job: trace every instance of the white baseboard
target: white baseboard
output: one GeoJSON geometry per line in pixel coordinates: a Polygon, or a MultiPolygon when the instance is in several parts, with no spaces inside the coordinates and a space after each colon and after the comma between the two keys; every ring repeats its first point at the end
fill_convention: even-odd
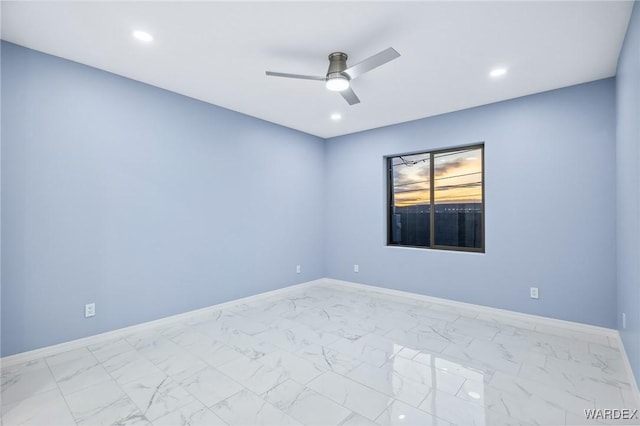
{"type": "Polygon", "coordinates": [[[129,334],[139,332],[160,326],[167,326],[195,316],[204,314],[208,312],[231,307],[268,298],[292,291],[301,289],[319,284],[324,279],[319,279],[266,292],[250,296],[171,316],[118,329],[107,332],[65,342],[0,358],[0,367],[8,367],[90,345],[125,336],[129,334]]]}
{"type": "Polygon", "coordinates": [[[44,357],[102,342],[160,326],[167,326],[207,312],[231,307],[287,293],[293,291],[315,286],[336,286],[358,291],[365,291],[413,299],[489,315],[495,317],[529,322],[535,324],[534,328],[545,327],[551,327],[569,332],[587,333],[591,335],[606,337],[610,343],[620,349],[626,368],[631,380],[632,390],[638,397],[638,406],[640,406],[640,393],[628,358],[619,334],[617,330],[552,318],[467,303],[369,285],[327,278],[323,278],[270,291],[163,318],[95,335],[0,358],[0,366],[7,367],[35,360],[44,357]]]}

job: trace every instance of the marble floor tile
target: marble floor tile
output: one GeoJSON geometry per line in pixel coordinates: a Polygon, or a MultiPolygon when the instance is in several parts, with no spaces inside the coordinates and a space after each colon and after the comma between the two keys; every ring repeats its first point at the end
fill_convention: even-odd
{"type": "Polygon", "coordinates": [[[126,384],[151,374],[160,372],[161,370],[141,355],[136,351],[132,349],[130,351],[119,353],[108,358],[101,362],[106,371],[120,384],[126,384]]]}
{"type": "Polygon", "coordinates": [[[279,347],[273,343],[265,339],[259,334],[255,336],[250,336],[239,331],[229,334],[224,338],[224,342],[238,352],[252,359],[258,359],[270,353],[279,349],[279,347]]]}
{"type": "Polygon", "coordinates": [[[579,331],[546,324],[537,324],[535,329],[537,332],[549,334],[556,336],[560,336],[581,341],[596,343],[604,345],[608,345],[609,343],[607,336],[579,331]]]}
{"type": "Polygon", "coordinates": [[[87,349],[102,363],[103,363],[113,357],[124,353],[132,351],[134,349],[126,340],[122,339],[114,339],[102,342],[88,346],[87,349]]]}
{"type": "Polygon", "coordinates": [[[70,410],[78,425],[111,425],[115,424],[122,425],[150,425],[149,420],[114,381],[97,384],[66,396],[65,398],[70,410]]]}
{"type": "Polygon", "coordinates": [[[225,399],[242,390],[242,386],[228,377],[213,368],[209,367],[196,373],[196,374],[181,381],[181,386],[194,396],[202,403],[208,407],[225,399]]]}
{"type": "Polygon", "coordinates": [[[418,407],[431,391],[431,387],[420,382],[411,380],[397,373],[393,368],[379,367],[374,367],[364,363],[346,375],[353,380],[387,395],[416,407],[418,407]]]}
{"type": "Polygon", "coordinates": [[[47,362],[60,390],[66,395],[95,384],[113,380],[105,369],[93,355],[85,348],[84,351],[73,351],[73,354],[69,353],[47,358],[47,362]]]}
{"type": "Polygon", "coordinates": [[[502,372],[497,372],[492,379],[490,383],[491,388],[496,388],[524,398],[534,395],[546,403],[559,409],[576,413],[583,413],[584,409],[596,408],[595,400],[576,391],[550,386],[544,384],[536,381],[518,377],[514,377],[502,372]]]}
{"type": "Polygon", "coordinates": [[[521,369],[519,376],[532,382],[537,382],[556,389],[561,389],[565,392],[570,393],[595,402],[596,408],[603,407],[617,407],[625,405],[622,396],[624,390],[630,390],[630,383],[620,379],[621,376],[607,372],[586,363],[577,363],[567,360],[549,359],[545,367],[525,366],[521,369]]]}
{"type": "MultiPolygon", "coordinates": [[[[440,352],[443,350],[435,350],[439,347],[444,348],[450,344],[461,345],[468,345],[475,338],[490,340],[497,334],[498,330],[494,328],[490,328],[479,325],[473,327],[466,324],[464,325],[459,324],[461,316],[457,321],[452,323],[448,322],[441,324],[433,324],[425,323],[411,329],[410,332],[416,333],[422,339],[428,339],[434,342],[430,345],[429,350],[440,352]],[[478,331],[478,336],[473,334],[478,331]]],[[[426,344],[423,340],[420,344],[424,347],[426,344]]]]}
{"type": "Polygon", "coordinates": [[[479,312],[476,318],[483,321],[486,323],[494,324],[498,329],[505,326],[512,327],[515,329],[535,330],[536,323],[522,319],[510,317],[510,316],[493,313],[479,312]]]}
{"type": "Polygon", "coordinates": [[[430,414],[409,405],[400,401],[394,401],[376,418],[375,422],[381,426],[394,425],[412,425],[429,426],[434,425],[449,426],[451,424],[430,414]]]}
{"type": "Polygon", "coordinates": [[[489,417],[495,416],[499,418],[514,418],[518,423],[525,424],[552,425],[560,425],[564,423],[566,419],[566,411],[554,404],[550,404],[544,400],[538,395],[530,395],[524,397],[489,386],[485,388],[484,405],[489,417]]]}
{"type": "Polygon", "coordinates": [[[588,352],[589,342],[569,338],[525,329],[517,329],[513,335],[497,334],[492,341],[496,344],[501,345],[508,350],[515,351],[521,354],[532,352],[542,354],[551,357],[568,360],[577,358],[575,354],[588,352]]]}
{"type": "Polygon", "coordinates": [[[478,402],[477,400],[484,401],[484,390],[487,385],[488,381],[483,381],[481,376],[479,380],[466,379],[458,391],[455,395],[456,396],[469,401],[478,402]]]}
{"type": "Polygon", "coordinates": [[[136,381],[123,386],[123,390],[136,405],[141,412],[151,421],[164,416],[173,411],[179,408],[195,401],[194,397],[171,378],[162,373],[156,373],[142,378],[136,381]]]}
{"type": "MultiPolygon", "coordinates": [[[[408,347],[402,346],[400,350],[396,353],[396,356],[399,356],[408,359],[413,359],[418,355],[422,352],[421,351],[414,349],[408,347]]],[[[427,355],[431,356],[431,353],[427,355]]]]}
{"type": "Polygon", "coordinates": [[[411,329],[421,324],[421,322],[425,319],[420,316],[407,311],[411,310],[411,308],[407,309],[406,308],[394,310],[395,309],[378,309],[372,316],[366,320],[367,323],[373,325],[379,332],[377,333],[382,335],[394,329],[411,329]]]}
{"type": "Polygon", "coordinates": [[[249,336],[255,335],[267,330],[268,325],[253,321],[238,314],[233,312],[219,311],[217,316],[206,321],[201,322],[192,326],[195,330],[216,340],[228,340],[231,335],[240,333],[249,336]]]}
{"type": "Polygon", "coordinates": [[[185,346],[199,341],[206,337],[206,336],[187,324],[182,322],[167,326],[159,330],[160,334],[172,341],[180,346],[185,346]]]}
{"type": "Polygon", "coordinates": [[[209,310],[198,313],[185,320],[184,324],[194,327],[196,329],[204,330],[217,328],[218,329],[229,328],[229,321],[230,321],[238,317],[238,313],[234,313],[232,309],[217,309],[213,310],[209,310]]]}
{"type": "Polygon", "coordinates": [[[80,348],[59,353],[45,358],[46,363],[51,367],[54,367],[60,364],[65,364],[71,361],[75,361],[82,358],[91,357],[91,353],[87,346],[82,348],[80,348]]]}
{"type": "Polygon", "coordinates": [[[526,423],[517,419],[508,416],[486,408],[485,415],[485,424],[488,426],[492,425],[515,426],[521,426],[527,424],[538,424],[536,423],[526,423]]]}
{"type": "Polygon", "coordinates": [[[167,338],[161,335],[159,331],[149,330],[143,332],[137,333],[126,338],[125,340],[130,344],[142,355],[153,363],[156,364],[161,362],[173,356],[175,356],[183,352],[179,346],[167,338]]]}
{"type": "Polygon", "coordinates": [[[2,406],[20,401],[20,400],[31,397],[39,393],[58,389],[57,385],[46,363],[43,362],[39,363],[33,363],[11,371],[3,371],[3,373],[0,385],[1,390],[0,399],[2,406]]]}
{"type": "Polygon", "coordinates": [[[544,367],[552,371],[561,371],[576,375],[581,375],[595,379],[605,379],[614,382],[619,386],[628,386],[631,382],[629,377],[626,375],[626,371],[621,356],[610,359],[597,355],[587,354],[579,358],[575,357],[568,360],[548,357],[544,367]]]}
{"type": "Polygon", "coordinates": [[[342,338],[327,346],[327,347],[374,366],[379,367],[385,364],[395,354],[368,345],[359,339],[353,340],[342,338]]]}
{"type": "Polygon", "coordinates": [[[222,342],[206,338],[190,345],[186,345],[184,349],[200,358],[203,361],[209,365],[215,367],[233,360],[239,357],[241,353],[222,342]]]}
{"type": "MultiPolygon", "coordinates": [[[[318,344],[322,346],[326,346],[339,339],[340,339],[340,336],[333,334],[329,332],[323,327],[319,327],[313,328],[306,325],[302,325],[288,329],[292,333],[313,344],[318,344]]],[[[334,323],[328,322],[329,325],[334,323]]]]}
{"type": "Polygon", "coordinates": [[[486,425],[486,419],[484,403],[479,400],[475,401],[467,400],[454,396],[442,391],[434,390],[422,402],[419,407],[421,410],[441,419],[445,420],[451,423],[461,425],[486,425]]]}
{"type": "Polygon", "coordinates": [[[202,310],[182,319],[18,365],[1,367],[1,426],[21,424],[44,426],[121,424],[132,425],[239,425],[272,424],[379,425],[479,424],[494,425],[634,424],[630,421],[587,420],[583,410],[603,408],[640,408],[620,347],[613,336],[535,323],[527,319],[438,303],[327,283],[215,310],[202,310]]]}
{"type": "Polygon", "coordinates": [[[363,363],[357,358],[320,345],[309,345],[294,354],[297,355],[306,360],[314,364],[314,367],[324,372],[330,370],[340,374],[346,374],[363,363]]]}
{"type": "Polygon", "coordinates": [[[170,376],[177,381],[180,381],[208,367],[206,363],[196,356],[186,351],[182,351],[154,364],[166,374],[170,376]]]}
{"type": "Polygon", "coordinates": [[[368,333],[357,339],[350,339],[348,340],[356,341],[365,345],[369,347],[379,349],[387,354],[394,355],[405,347],[396,341],[375,333],[368,333]]]}
{"type": "Polygon", "coordinates": [[[264,394],[264,399],[293,418],[301,422],[306,425],[337,425],[343,421],[352,414],[349,410],[326,397],[292,380],[288,380],[271,389],[264,394]]]}
{"type": "Polygon", "coordinates": [[[287,377],[293,379],[299,383],[306,384],[326,370],[318,368],[315,364],[291,353],[286,351],[278,350],[258,359],[258,361],[274,369],[279,369],[283,371],[287,377]]]}
{"type": "MultiPolygon", "coordinates": [[[[262,321],[261,322],[259,318],[260,313],[264,312],[259,306],[256,310],[255,315],[251,318],[246,317],[248,316],[242,314],[229,321],[229,325],[233,327],[234,331],[238,331],[242,333],[250,336],[254,336],[267,330],[270,328],[268,324],[262,321]]],[[[265,315],[269,315],[262,313],[265,315]]]]}
{"type": "Polygon", "coordinates": [[[278,316],[272,318],[264,319],[269,324],[270,328],[284,330],[293,328],[301,324],[303,322],[298,322],[290,320],[291,319],[283,318],[278,316]]]}
{"type": "Polygon", "coordinates": [[[375,325],[368,322],[360,320],[361,321],[342,321],[338,322],[332,321],[328,321],[320,328],[323,330],[332,335],[350,340],[356,340],[368,334],[375,332],[379,330],[375,325]]]}
{"type": "Polygon", "coordinates": [[[49,367],[44,358],[39,358],[26,362],[20,363],[13,365],[6,365],[6,363],[3,363],[0,369],[0,384],[4,382],[5,379],[16,374],[22,374],[26,373],[43,368],[49,367]]]}
{"type": "Polygon", "coordinates": [[[323,374],[309,383],[307,387],[329,398],[347,408],[373,421],[386,407],[391,402],[392,398],[379,392],[338,374],[328,371],[323,374]]]}
{"type": "Polygon", "coordinates": [[[76,426],[75,421],[65,401],[57,387],[54,389],[37,393],[32,396],[13,403],[3,403],[2,408],[2,417],[3,425],[19,425],[40,426],[45,425],[76,426]]]}
{"type": "MultiPolygon", "coordinates": [[[[633,408],[640,407],[640,395],[635,393],[631,388],[626,389],[622,389],[623,407],[629,407],[633,408]]],[[[640,408],[638,408],[639,417],[640,419],[640,408]]],[[[637,422],[640,424],[640,421],[637,422]]]]}
{"type": "Polygon", "coordinates": [[[198,371],[207,367],[207,364],[196,356],[159,333],[150,330],[146,332],[138,335],[128,337],[126,340],[135,347],[139,354],[156,366],[157,368],[178,381],[194,374],[198,371]]]}
{"type": "Polygon", "coordinates": [[[613,348],[620,349],[619,343],[617,339],[612,336],[608,336],[608,342],[610,347],[613,348]]]}
{"type": "Polygon", "coordinates": [[[624,363],[619,349],[594,343],[590,343],[588,346],[589,350],[588,356],[584,356],[584,358],[578,359],[575,361],[586,362],[600,369],[622,374],[626,373],[624,363]]]}
{"type": "Polygon", "coordinates": [[[353,413],[337,425],[341,426],[378,426],[378,424],[356,413],[353,413]]]}
{"type": "MultiPolygon", "coordinates": [[[[460,316],[460,311],[456,308],[449,306],[441,305],[433,303],[427,306],[409,310],[410,314],[412,311],[421,322],[430,322],[436,320],[441,320],[451,322],[456,321],[460,316]]],[[[463,310],[464,313],[468,312],[463,310]]]]}
{"type": "Polygon", "coordinates": [[[494,372],[494,370],[480,369],[465,365],[456,360],[448,359],[438,354],[434,354],[419,352],[412,359],[417,362],[429,366],[454,375],[463,377],[467,379],[483,382],[488,382],[494,372]],[[488,379],[487,376],[491,376],[488,379]]]}
{"type": "Polygon", "coordinates": [[[500,343],[489,342],[478,340],[474,340],[468,345],[464,346],[454,345],[450,345],[445,348],[442,353],[442,357],[457,360],[460,364],[470,366],[479,370],[485,370],[494,371],[498,370],[517,375],[521,367],[521,357],[516,356],[523,354],[510,351],[508,347],[500,343]]]}
{"type": "Polygon", "coordinates": [[[419,350],[423,350],[438,353],[443,352],[451,343],[455,343],[451,339],[442,337],[440,334],[434,333],[427,334],[409,330],[394,329],[385,334],[385,337],[396,342],[400,345],[419,350]]]}
{"type": "Polygon", "coordinates": [[[583,414],[580,415],[568,412],[566,416],[565,424],[568,425],[582,426],[589,425],[594,425],[598,426],[601,425],[605,425],[605,423],[599,421],[594,419],[594,420],[589,419],[589,420],[585,419],[585,415],[583,414]]]}
{"type": "Polygon", "coordinates": [[[287,379],[286,373],[280,368],[272,368],[258,361],[241,356],[235,360],[218,367],[218,370],[236,381],[258,395],[262,394],[287,379]]]}
{"type": "Polygon", "coordinates": [[[263,342],[268,342],[269,344],[274,345],[279,349],[294,352],[312,344],[314,342],[307,339],[307,336],[293,331],[296,327],[292,329],[271,329],[257,335],[256,338],[263,342]]]}
{"type": "Polygon", "coordinates": [[[229,398],[211,407],[211,411],[219,417],[229,425],[300,425],[301,423],[275,407],[271,404],[248,390],[243,390],[229,398]]]}
{"type": "MultiPolygon", "coordinates": [[[[323,307],[319,306],[315,306],[317,307],[312,307],[302,312],[297,312],[294,317],[295,321],[292,319],[288,319],[289,322],[295,326],[302,324],[315,328],[325,329],[325,326],[332,321],[332,318],[328,311],[323,307]]],[[[289,328],[294,328],[292,327],[286,327],[289,328]]]]}
{"type": "Polygon", "coordinates": [[[412,360],[400,357],[395,357],[386,364],[384,368],[410,381],[414,381],[430,388],[441,390],[453,395],[456,394],[464,382],[466,378],[438,368],[434,365],[428,365],[412,360]]]}
{"type": "Polygon", "coordinates": [[[181,407],[153,421],[153,426],[222,426],[227,424],[210,410],[201,403],[197,401],[196,401],[181,407]]]}

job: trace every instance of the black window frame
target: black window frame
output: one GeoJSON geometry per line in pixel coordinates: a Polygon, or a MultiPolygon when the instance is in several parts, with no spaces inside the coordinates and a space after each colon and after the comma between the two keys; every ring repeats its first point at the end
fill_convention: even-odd
{"type": "Polygon", "coordinates": [[[387,179],[387,196],[386,200],[387,208],[387,247],[405,247],[432,250],[440,250],[481,253],[485,253],[486,236],[485,229],[486,218],[485,211],[485,146],[484,142],[478,142],[473,144],[440,149],[420,151],[408,153],[390,155],[384,156],[387,179]],[[467,247],[440,245],[435,245],[435,234],[434,230],[435,226],[435,196],[434,173],[435,173],[434,160],[436,155],[449,152],[453,152],[468,149],[481,149],[481,172],[482,204],[481,215],[482,219],[481,228],[481,243],[480,247],[467,247]],[[430,172],[430,214],[429,218],[430,242],[430,246],[412,245],[393,243],[393,185],[393,159],[401,156],[418,155],[421,154],[429,154],[430,172]]]}

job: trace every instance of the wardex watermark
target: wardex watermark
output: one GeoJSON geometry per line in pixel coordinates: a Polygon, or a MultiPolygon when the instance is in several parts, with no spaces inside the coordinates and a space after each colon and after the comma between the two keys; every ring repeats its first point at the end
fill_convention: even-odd
{"type": "Polygon", "coordinates": [[[625,420],[638,419],[638,409],[585,409],[584,411],[586,419],[591,420],[625,420]]]}

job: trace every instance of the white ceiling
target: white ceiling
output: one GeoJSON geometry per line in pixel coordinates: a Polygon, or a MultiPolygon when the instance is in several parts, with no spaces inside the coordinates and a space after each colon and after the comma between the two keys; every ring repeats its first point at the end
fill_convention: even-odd
{"type": "Polygon", "coordinates": [[[102,2],[2,2],[2,39],[75,61],[325,138],[397,123],[613,76],[633,5],[631,1],[515,2],[102,2]],[[327,55],[335,50],[347,52],[351,65],[390,46],[394,48],[403,56],[353,81],[352,86],[362,103],[350,107],[339,94],[327,91],[322,82],[266,77],[265,70],[324,76],[328,64],[327,55]],[[138,28],[153,34],[154,41],[146,45],[130,36],[138,28]],[[495,66],[508,67],[508,75],[492,80],[487,74],[495,66]],[[342,113],[342,121],[331,121],[331,113],[342,113]]]}

